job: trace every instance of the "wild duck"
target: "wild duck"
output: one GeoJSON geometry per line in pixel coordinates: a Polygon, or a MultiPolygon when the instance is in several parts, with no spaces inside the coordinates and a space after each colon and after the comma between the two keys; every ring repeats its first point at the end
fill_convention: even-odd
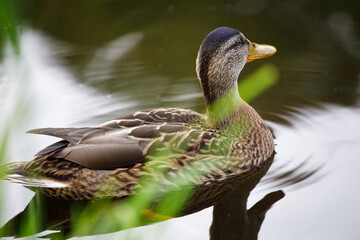
{"type": "MultiPolygon", "coordinates": [[[[209,33],[201,44],[196,61],[196,72],[201,85],[208,114],[203,115],[191,110],[179,108],[161,108],[142,110],[105,123],[95,127],[67,128],[45,128],[28,131],[32,133],[49,135],[63,139],[38,152],[32,161],[13,163],[7,166],[8,172],[6,178],[40,192],[49,198],[67,200],[88,200],[101,197],[122,198],[135,193],[141,186],[139,179],[144,175],[160,181],[165,185],[177,184],[171,181],[187,172],[195,175],[188,175],[189,184],[197,189],[212,189],[212,186],[218,186],[234,176],[242,175],[261,164],[271,157],[274,151],[273,137],[267,125],[254,109],[241,99],[237,85],[237,79],[246,62],[273,55],[276,51],[275,47],[251,43],[240,31],[226,27],[220,27],[209,33]]],[[[205,203],[214,194],[197,194],[205,203]]]]}

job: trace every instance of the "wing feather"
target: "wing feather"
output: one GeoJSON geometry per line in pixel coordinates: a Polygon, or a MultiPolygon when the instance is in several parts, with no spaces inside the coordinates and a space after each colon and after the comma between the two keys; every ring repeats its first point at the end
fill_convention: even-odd
{"type": "Polygon", "coordinates": [[[84,128],[44,128],[34,129],[27,132],[27,133],[38,134],[47,135],[56,137],[61,138],[68,141],[72,143],[76,143],[78,142],[85,137],[90,135],[94,135],[103,133],[110,129],[106,128],[86,127],[84,128]]]}
{"type": "MultiPolygon", "coordinates": [[[[162,108],[160,109],[151,109],[140,111],[106,123],[96,127],[72,128],[42,128],[29,131],[29,133],[42,134],[62,138],[63,140],[55,143],[38,152],[37,156],[45,156],[49,154],[55,158],[67,160],[88,168],[101,170],[113,169],[126,166],[144,161],[151,150],[153,143],[162,149],[172,144],[168,139],[177,139],[188,143],[196,141],[193,139],[189,140],[190,134],[193,130],[194,124],[189,123],[195,119],[201,119],[201,115],[193,111],[171,108],[162,108]]],[[[174,152],[183,153],[192,149],[186,144],[186,149],[179,149],[173,148],[174,152]]],[[[196,135],[199,136],[203,130],[199,128],[196,135]]],[[[174,142],[173,145],[181,146],[178,142],[174,142]]]]}

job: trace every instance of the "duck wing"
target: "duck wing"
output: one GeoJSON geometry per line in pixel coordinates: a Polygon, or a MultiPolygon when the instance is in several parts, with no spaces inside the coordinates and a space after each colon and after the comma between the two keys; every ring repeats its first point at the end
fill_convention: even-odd
{"type": "Polygon", "coordinates": [[[202,132],[198,126],[195,130],[194,128],[199,123],[191,123],[192,120],[202,118],[200,114],[189,110],[175,109],[172,108],[164,109],[163,108],[140,111],[106,123],[96,127],[74,128],[45,128],[32,130],[28,133],[43,134],[62,138],[63,140],[49,146],[37,153],[37,156],[42,157],[49,155],[53,158],[64,159],[88,168],[100,170],[107,170],[132,165],[144,161],[152,149],[158,149],[167,145],[171,142],[175,142],[179,148],[171,151],[182,152],[186,152],[191,147],[187,145],[190,141],[194,141],[202,132]],[[185,142],[185,147],[180,148],[181,142],[185,142]]]}

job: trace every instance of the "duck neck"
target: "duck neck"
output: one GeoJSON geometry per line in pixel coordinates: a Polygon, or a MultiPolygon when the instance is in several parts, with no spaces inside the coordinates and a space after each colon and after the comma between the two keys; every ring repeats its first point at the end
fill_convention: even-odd
{"type": "MultiPolygon", "coordinates": [[[[209,103],[206,101],[207,112],[208,120],[208,124],[212,127],[216,127],[222,122],[226,120],[230,117],[234,115],[241,107],[244,103],[239,94],[238,89],[238,87],[236,81],[234,85],[230,88],[223,94],[215,99],[213,102],[209,103]]],[[[205,95],[204,93],[205,97],[206,99],[206,93],[205,95]]]]}
{"type": "Polygon", "coordinates": [[[208,124],[212,127],[217,127],[222,122],[227,119],[237,111],[244,102],[239,95],[237,81],[239,75],[245,64],[245,59],[236,64],[227,61],[217,55],[208,57],[206,53],[204,57],[200,49],[196,62],[196,72],[201,85],[207,110],[208,120],[208,124]]]}

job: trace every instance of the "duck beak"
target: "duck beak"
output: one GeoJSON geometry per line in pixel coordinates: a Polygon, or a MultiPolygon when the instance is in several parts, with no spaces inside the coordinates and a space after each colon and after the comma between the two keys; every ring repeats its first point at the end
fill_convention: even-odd
{"type": "Polygon", "coordinates": [[[277,52],[275,51],[277,51],[275,47],[269,45],[259,44],[251,42],[250,43],[250,53],[248,59],[247,57],[247,62],[253,61],[254,60],[271,56],[277,52]]]}

